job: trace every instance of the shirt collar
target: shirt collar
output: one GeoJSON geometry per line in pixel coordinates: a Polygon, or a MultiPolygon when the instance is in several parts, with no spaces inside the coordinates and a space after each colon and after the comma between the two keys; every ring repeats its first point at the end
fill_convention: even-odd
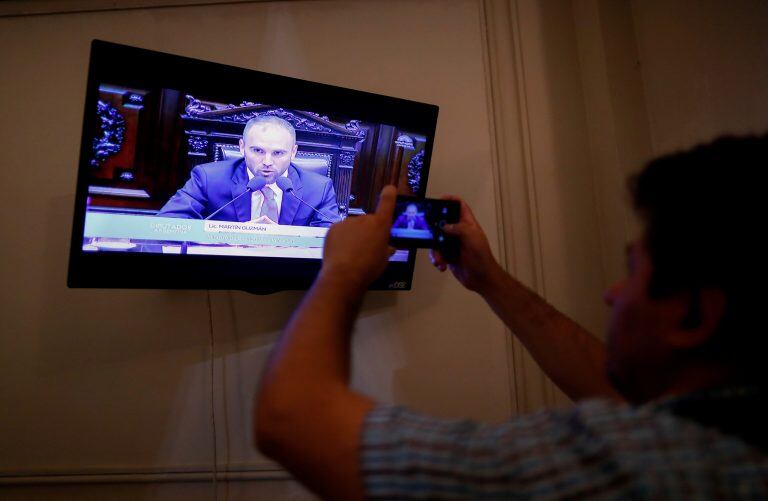
{"type": "Polygon", "coordinates": [[[651,404],[656,408],[670,410],[696,402],[705,402],[720,401],[749,398],[766,395],[764,389],[758,385],[746,383],[725,383],[705,388],[681,395],[676,395],[663,398],[651,404]]]}

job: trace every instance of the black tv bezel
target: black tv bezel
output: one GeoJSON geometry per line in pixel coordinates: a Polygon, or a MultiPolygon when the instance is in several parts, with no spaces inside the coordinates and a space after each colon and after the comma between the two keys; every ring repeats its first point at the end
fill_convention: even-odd
{"type": "MultiPolygon", "coordinates": [[[[371,122],[391,125],[424,135],[427,139],[419,196],[424,198],[439,109],[434,105],[350,89],[98,40],[93,40],[91,46],[73,220],[67,285],[71,288],[209,289],[226,289],[265,293],[287,290],[303,290],[309,288],[321,266],[321,260],[290,258],[191,255],[109,252],[87,252],[82,250],[87,194],[90,175],[91,133],[95,126],[99,84],[112,83],[140,88],[153,87],[178,89],[226,102],[234,96],[251,96],[263,102],[291,109],[304,109],[319,113],[356,117],[371,122]],[[227,91],[222,93],[222,82],[227,82],[227,91]]],[[[408,262],[390,262],[383,275],[371,285],[370,290],[411,290],[416,252],[410,252],[408,262]]]]}

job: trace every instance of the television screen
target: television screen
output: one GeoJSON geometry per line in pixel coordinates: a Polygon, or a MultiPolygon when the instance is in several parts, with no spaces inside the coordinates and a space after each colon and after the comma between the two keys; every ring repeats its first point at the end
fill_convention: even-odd
{"type": "MultiPolygon", "coordinates": [[[[71,287],[180,288],[241,289],[259,292],[308,288],[321,266],[323,238],[334,223],[374,211],[379,191],[385,184],[397,184],[399,194],[424,197],[437,115],[436,106],[94,40],[92,48],[86,95],[68,281],[71,287]]],[[[415,250],[399,250],[392,256],[389,266],[372,289],[411,289],[415,250]]]]}

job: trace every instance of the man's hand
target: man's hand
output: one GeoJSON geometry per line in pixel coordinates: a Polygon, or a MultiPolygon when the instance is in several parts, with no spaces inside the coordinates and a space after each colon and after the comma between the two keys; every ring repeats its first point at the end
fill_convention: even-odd
{"type": "Polygon", "coordinates": [[[278,224],[267,216],[263,215],[259,217],[250,221],[250,223],[263,224],[278,224]]]}
{"type": "Polygon", "coordinates": [[[437,250],[431,250],[430,255],[433,265],[443,273],[449,267],[457,279],[468,289],[482,293],[489,284],[491,279],[505,273],[493,256],[485,233],[475,218],[470,208],[463,199],[453,196],[446,196],[442,198],[459,202],[461,206],[459,223],[447,225],[443,228],[446,234],[456,237],[459,241],[459,252],[455,262],[448,262],[445,257],[437,250]]]}
{"type": "Polygon", "coordinates": [[[393,251],[388,244],[396,195],[395,186],[388,185],[382,190],[376,212],[369,215],[351,218],[332,226],[327,235],[325,240],[321,273],[323,277],[341,276],[352,285],[365,288],[383,272],[393,251]]]}

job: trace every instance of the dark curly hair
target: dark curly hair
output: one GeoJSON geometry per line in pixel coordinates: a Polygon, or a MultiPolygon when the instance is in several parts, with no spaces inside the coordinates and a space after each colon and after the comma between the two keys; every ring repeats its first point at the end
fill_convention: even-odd
{"type": "MultiPolygon", "coordinates": [[[[744,137],[721,137],[709,143],[653,160],[629,182],[635,208],[645,223],[645,238],[653,269],[649,293],[653,298],[688,291],[694,295],[704,288],[715,288],[723,291],[726,299],[726,311],[717,331],[703,351],[719,358],[728,357],[738,363],[764,356],[762,348],[767,347],[764,308],[768,308],[766,264],[768,257],[765,232],[766,198],[768,171],[768,134],[744,137]]],[[[695,325],[698,321],[697,301],[692,301],[693,307],[688,320],[695,325]]]]}

